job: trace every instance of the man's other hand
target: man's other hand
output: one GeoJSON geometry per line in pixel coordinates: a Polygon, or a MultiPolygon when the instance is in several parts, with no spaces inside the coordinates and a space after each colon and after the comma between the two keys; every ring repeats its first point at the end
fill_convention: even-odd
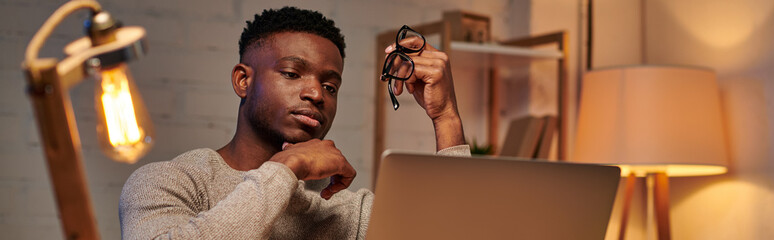
{"type": "Polygon", "coordinates": [[[274,155],[270,160],[284,164],[292,170],[298,179],[303,180],[315,180],[330,177],[330,183],[321,193],[321,197],[327,200],[336,193],[349,187],[356,175],[356,171],[348,162],[339,149],[336,148],[333,141],[327,140],[312,139],[308,141],[294,144],[284,143],[282,151],[274,155]]]}

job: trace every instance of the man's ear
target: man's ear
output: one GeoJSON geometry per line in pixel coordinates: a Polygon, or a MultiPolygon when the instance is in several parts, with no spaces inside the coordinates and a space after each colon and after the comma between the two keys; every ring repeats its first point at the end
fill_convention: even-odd
{"type": "Polygon", "coordinates": [[[253,69],[249,66],[243,63],[238,63],[240,64],[235,65],[232,71],[231,78],[232,86],[235,92],[240,98],[244,99],[247,95],[249,86],[252,84],[253,78],[253,69]]]}

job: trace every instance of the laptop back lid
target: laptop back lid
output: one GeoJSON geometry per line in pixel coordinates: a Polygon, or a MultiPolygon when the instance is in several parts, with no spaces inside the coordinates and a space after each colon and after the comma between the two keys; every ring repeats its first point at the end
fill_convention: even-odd
{"type": "Polygon", "coordinates": [[[367,239],[604,239],[620,177],[620,170],[616,167],[580,164],[532,161],[514,158],[467,157],[455,157],[388,151],[383,157],[377,184],[373,209],[367,235],[367,239]]]}

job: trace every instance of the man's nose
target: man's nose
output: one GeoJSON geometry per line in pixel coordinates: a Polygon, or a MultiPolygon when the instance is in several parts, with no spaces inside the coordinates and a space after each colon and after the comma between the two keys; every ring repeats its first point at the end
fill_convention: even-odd
{"type": "Polygon", "coordinates": [[[319,105],[323,103],[323,93],[322,84],[315,78],[310,78],[308,79],[304,79],[302,89],[300,94],[301,100],[307,100],[311,102],[316,105],[319,105]]]}

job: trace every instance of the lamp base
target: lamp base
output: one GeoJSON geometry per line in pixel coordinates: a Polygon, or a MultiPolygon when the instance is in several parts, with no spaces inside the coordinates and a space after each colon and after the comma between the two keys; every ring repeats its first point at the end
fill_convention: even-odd
{"type": "Polygon", "coordinates": [[[666,173],[661,172],[657,173],[648,174],[647,179],[654,182],[652,200],[653,200],[656,226],[657,226],[656,232],[659,240],[671,240],[671,235],[669,213],[670,210],[669,205],[669,181],[666,173]]]}
{"type": "MultiPolygon", "coordinates": [[[[671,233],[669,215],[669,185],[668,176],[663,172],[656,173],[647,173],[646,178],[648,204],[647,239],[652,239],[655,237],[660,240],[671,240],[671,233]],[[652,225],[655,222],[655,230],[652,225]]],[[[628,218],[633,192],[635,186],[636,176],[630,173],[626,180],[626,187],[624,195],[621,224],[618,239],[621,240],[625,239],[625,235],[628,222],[628,218]]]]}

